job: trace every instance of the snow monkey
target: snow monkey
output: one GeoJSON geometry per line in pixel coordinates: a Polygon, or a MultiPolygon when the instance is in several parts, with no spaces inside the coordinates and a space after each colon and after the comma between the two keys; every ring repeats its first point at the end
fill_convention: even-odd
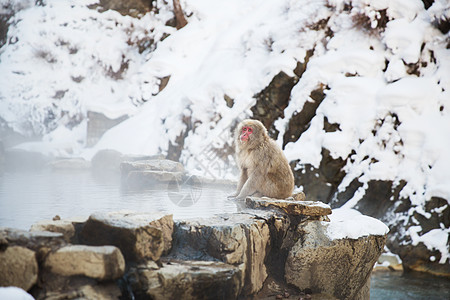
{"type": "Polygon", "coordinates": [[[286,158],[281,149],[274,140],[269,137],[266,129],[260,121],[247,119],[241,122],[238,126],[235,133],[236,153],[236,158],[238,166],[240,170],[240,178],[238,184],[236,193],[230,197],[241,199],[251,195],[260,196],[265,196],[273,198],[284,199],[291,196],[294,188],[294,176],[286,158]]]}

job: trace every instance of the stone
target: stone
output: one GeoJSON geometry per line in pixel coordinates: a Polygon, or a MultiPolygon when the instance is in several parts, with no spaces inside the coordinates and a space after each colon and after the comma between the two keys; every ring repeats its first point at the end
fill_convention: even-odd
{"type": "Polygon", "coordinates": [[[275,199],[264,197],[260,198],[256,197],[247,197],[245,201],[247,208],[277,208],[281,209],[285,212],[290,215],[299,215],[314,216],[314,217],[330,215],[332,212],[330,206],[319,201],[305,201],[285,200],[275,199]]]}
{"type": "Polygon", "coordinates": [[[121,212],[98,213],[91,215],[80,233],[80,237],[81,242],[89,245],[113,245],[118,247],[122,252],[126,260],[130,260],[134,261],[150,259],[156,261],[160,258],[163,253],[169,251],[172,243],[173,223],[173,216],[159,213],[142,213],[121,211],[121,212]]]}
{"type": "Polygon", "coordinates": [[[7,228],[0,228],[0,240],[6,241],[8,245],[15,246],[13,245],[22,246],[28,248],[34,251],[47,251],[53,249],[57,249],[67,244],[62,233],[51,232],[47,231],[33,231],[31,232],[17,229],[7,228]]]}
{"type": "Polygon", "coordinates": [[[302,192],[297,192],[299,193],[294,193],[292,196],[292,198],[296,201],[302,201],[306,200],[306,195],[302,192]]]}
{"type": "Polygon", "coordinates": [[[53,273],[64,276],[70,276],[81,275],[103,281],[108,280],[114,280],[123,276],[125,269],[125,261],[119,249],[113,246],[101,246],[69,245],[50,253],[46,259],[44,265],[47,268],[53,273]]]}
{"type": "Polygon", "coordinates": [[[123,160],[123,154],[115,150],[108,149],[104,149],[99,151],[92,157],[91,162],[91,167],[94,172],[98,174],[98,173],[119,172],[120,170],[120,165],[123,160]]]}
{"type": "Polygon", "coordinates": [[[148,187],[160,183],[166,183],[178,181],[181,181],[183,177],[183,173],[179,172],[154,171],[132,171],[127,174],[126,182],[128,187],[135,188],[148,187]]]}
{"type": "Polygon", "coordinates": [[[369,279],[374,265],[383,250],[386,240],[386,235],[374,235],[364,236],[357,239],[332,239],[328,236],[323,222],[317,221],[307,221],[298,225],[297,230],[298,236],[297,241],[290,250],[285,264],[285,277],[286,281],[302,290],[311,289],[313,293],[321,293],[341,299],[364,299],[369,279]]]}
{"type": "Polygon", "coordinates": [[[35,252],[24,247],[18,246],[10,246],[4,251],[0,251],[0,286],[15,286],[27,291],[37,282],[38,276],[38,264],[36,258],[35,252]]]}
{"type": "Polygon", "coordinates": [[[35,231],[46,231],[60,233],[62,234],[64,239],[66,242],[70,242],[70,241],[75,234],[75,228],[72,222],[64,220],[43,220],[45,221],[40,221],[36,223],[31,226],[30,231],[34,232],[35,231]]]}
{"type": "Polygon", "coordinates": [[[267,272],[265,261],[267,255],[270,242],[270,234],[269,227],[264,219],[259,218],[254,215],[241,213],[243,214],[229,214],[206,219],[191,221],[184,221],[177,224],[175,233],[176,241],[170,256],[181,259],[197,259],[206,260],[217,259],[226,263],[240,267],[242,271],[242,281],[245,285],[243,293],[248,295],[256,292],[261,289],[265,279],[267,278],[267,272]]]}
{"type": "Polygon", "coordinates": [[[53,170],[86,170],[90,168],[91,166],[90,162],[82,158],[68,158],[66,159],[61,159],[53,161],[49,163],[49,167],[53,170]]]}
{"type": "Polygon", "coordinates": [[[156,159],[154,160],[127,161],[122,162],[120,167],[121,169],[122,175],[126,175],[132,171],[153,171],[176,172],[184,172],[184,168],[181,163],[169,160],[161,159],[156,159]]]}
{"type": "Polygon", "coordinates": [[[81,299],[104,300],[117,300],[121,299],[122,293],[119,286],[113,283],[103,283],[99,284],[93,283],[90,284],[84,283],[71,282],[70,286],[66,287],[62,289],[54,290],[41,291],[36,298],[37,299],[53,300],[74,299],[81,299]]]}
{"type": "Polygon", "coordinates": [[[220,262],[210,261],[169,261],[163,263],[161,268],[152,266],[154,267],[139,266],[131,271],[128,276],[131,286],[136,297],[140,299],[149,298],[157,300],[160,299],[237,299],[239,293],[242,286],[241,280],[242,276],[241,271],[238,267],[220,262]]]}

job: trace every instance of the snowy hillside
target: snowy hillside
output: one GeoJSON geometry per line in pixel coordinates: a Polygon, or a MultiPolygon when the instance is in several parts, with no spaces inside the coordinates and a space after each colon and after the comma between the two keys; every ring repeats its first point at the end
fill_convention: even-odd
{"type": "Polygon", "coordinates": [[[402,221],[410,244],[424,243],[430,251],[440,251],[440,264],[449,263],[448,225],[441,221],[433,230],[425,232],[414,216],[418,214],[429,219],[432,214],[424,208],[432,197],[446,199],[447,203],[432,211],[437,214],[449,209],[450,191],[450,36],[445,26],[450,21],[450,4],[447,0],[425,1],[416,0],[238,1],[185,0],[181,2],[189,24],[178,31],[167,24],[173,17],[171,5],[159,0],[153,3],[157,9],[137,19],[112,10],[104,11],[86,6],[97,1],[45,0],[41,6],[30,0],[14,1],[0,0],[4,14],[13,12],[5,44],[0,50],[0,115],[5,125],[26,136],[42,135],[42,142],[22,144],[16,147],[58,155],[92,157],[99,149],[112,149],[131,154],[167,154],[170,145],[183,144],[179,159],[192,172],[234,179],[232,152],[223,151],[232,147],[231,133],[237,120],[252,116],[257,94],[267,87],[280,71],[294,78],[297,63],[307,66],[290,92],[289,104],[281,109],[284,115],[271,125],[279,133],[277,140],[299,172],[306,164],[319,169],[324,148],[329,151],[331,158],[344,160],[344,177],[338,184],[336,193],[344,191],[356,180],[360,185],[344,207],[353,208],[365,197],[369,182],[377,180],[392,181],[394,187],[401,186],[398,198],[410,200],[410,208],[404,215],[390,216],[392,224],[402,221]],[[98,111],[112,118],[127,114],[130,118],[107,132],[93,149],[86,148],[87,111],[98,111]],[[311,93],[321,88],[325,96],[299,139],[284,141],[289,132],[289,122],[312,100],[311,93]],[[162,90],[161,79],[169,77],[168,84],[162,90]],[[335,130],[325,130],[326,124],[335,124],[335,130]]]}

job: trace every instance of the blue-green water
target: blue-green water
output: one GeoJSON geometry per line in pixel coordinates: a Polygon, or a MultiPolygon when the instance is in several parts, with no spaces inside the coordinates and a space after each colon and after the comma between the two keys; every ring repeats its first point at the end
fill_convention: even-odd
{"type": "Polygon", "coordinates": [[[436,277],[425,274],[417,273],[408,273],[384,271],[377,271],[372,273],[371,282],[371,300],[450,300],[450,279],[440,277],[436,277]]]}

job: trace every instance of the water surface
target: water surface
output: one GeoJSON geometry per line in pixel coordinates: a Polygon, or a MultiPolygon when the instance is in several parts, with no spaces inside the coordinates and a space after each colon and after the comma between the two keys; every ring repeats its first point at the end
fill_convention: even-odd
{"type": "Polygon", "coordinates": [[[445,278],[432,276],[420,273],[408,273],[384,271],[377,271],[372,273],[371,282],[370,299],[375,300],[450,300],[450,280],[445,278]]]}
{"type": "Polygon", "coordinates": [[[174,215],[174,219],[181,219],[207,217],[222,213],[230,213],[238,211],[235,202],[226,198],[232,192],[231,188],[221,188],[196,185],[192,188],[188,185],[182,186],[178,189],[169,189],[169,184],[163,184],[146,187],[145,189],[131,190],[123,185],[119,176],[113,174],[97,176],[87,171],[70,172],[45,170],[41,172],[16,172],[6,173],[0,176],[0,227],[10,227],[28,230],[32,224],[40,220],[51,219],[58,214],[62,219],[70,217],[88,216],[94,212],[119,211],[124,209],[141,212],[163,212],[174,215]]]}

